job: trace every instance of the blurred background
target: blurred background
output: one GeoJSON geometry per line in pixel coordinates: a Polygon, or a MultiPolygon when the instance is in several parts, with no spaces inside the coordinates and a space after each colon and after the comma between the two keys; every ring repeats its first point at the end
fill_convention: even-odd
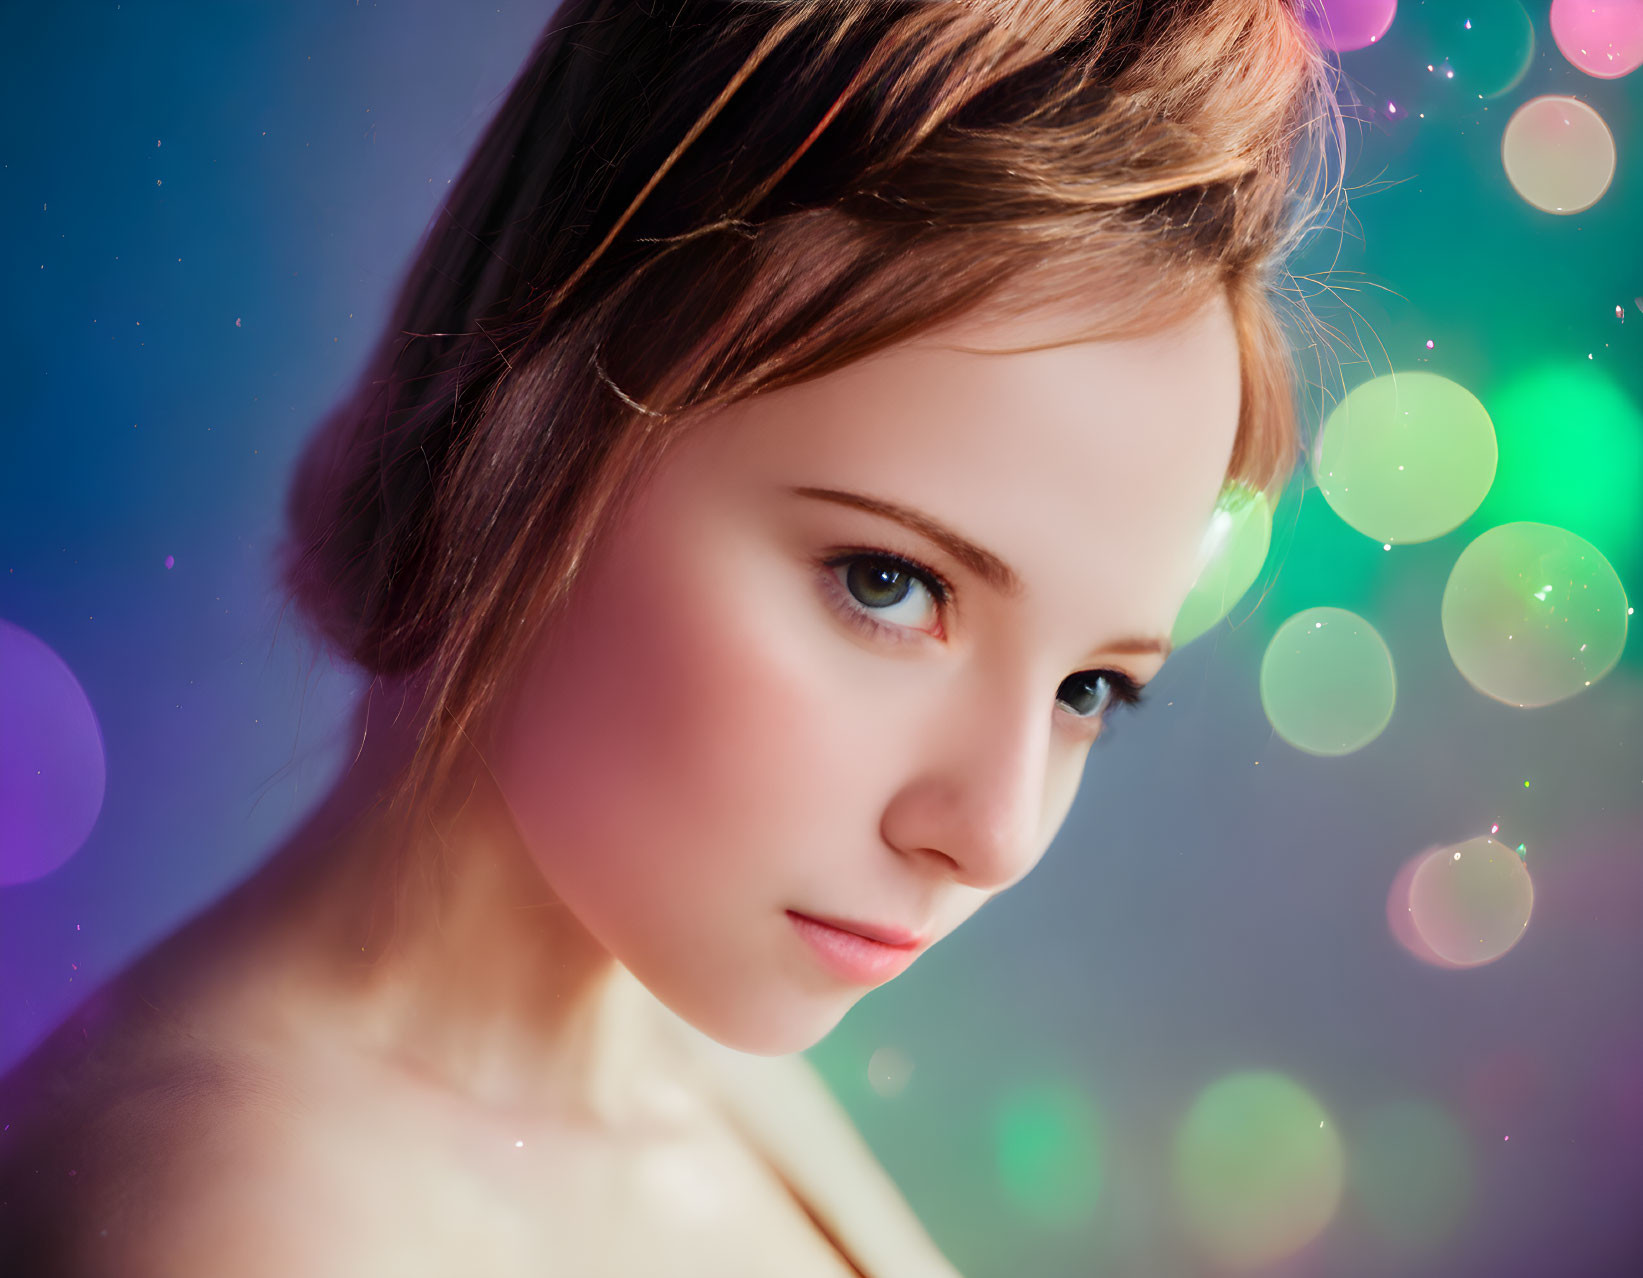
{"type": "MultiPolygon", "coordinates": [[[[1643,73],[1643,2],[1330,4],[1315,19],[1338,53],[1347,130],[1346,204],[1292,266],[1320,328],[1298,330],[1313,458],[1274,511],[1237,512],[1217,593],[1139,711],[1101,740],[1066,828],[1034,874],[851,1014],[810,1054],[941,1247],[966,1275],[1605,1275],[1643,1272],[1643,663],[1628,623],[1643,561],[1643,73]]],[[[284,486],[300,442],[363,360],[408,256],[554,3],[302,0],[257,6],[65,0],[7,9],[0,92],[9,126],[0,138],[0,362],[0,801],[0,1070],[22,1057],[89,990],[248,872],[330,784],[359,682],[281,617],[269,570],[284,486]],[[47,821],[34,775],[58,775],[47,821]]]]}

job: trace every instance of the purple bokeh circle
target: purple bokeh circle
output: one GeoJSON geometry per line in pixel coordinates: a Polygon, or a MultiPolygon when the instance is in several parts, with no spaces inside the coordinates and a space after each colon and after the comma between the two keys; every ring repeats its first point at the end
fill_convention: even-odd
{"type": "Polygon", "coordinates": [[[1379,41],[1390,28],[1397,11],[1396,0],[1303,0],[1302,17],[1307,27],[1322,46],[1336,52],[1346,52],[1364,48],[1379,41]]]}
{"type": "Polygon", "coordinates": [[[50,647],[25,630],[0,619],[0,886],[36,880],[62,866],[84,843],[98,819],[105,793],[106,769],[102,732],[90,703],[73,673],[50,647]]]}

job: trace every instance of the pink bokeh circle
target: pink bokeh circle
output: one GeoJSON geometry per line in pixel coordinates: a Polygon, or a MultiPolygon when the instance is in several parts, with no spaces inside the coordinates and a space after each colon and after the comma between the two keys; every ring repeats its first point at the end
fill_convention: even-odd
{"type": "Polygon", "coordinates": [[[24,629],[0,619],[0,767],[0,886],[31,881],[55,871],[83,845],[97,821],[105,795],[106,769],[102,732],[89,700],[69,667],[49,646],[24,629]]]}
{"type": "Polygon", "coordinates": [[[1550,9],[1550,27],[1555,42],[1568,62],[1592,77],[1608,79],[1625,76],[1643,64],[1643,0],[1553,0],[1550,9]]]}
{"type": "Polygon", "coordinates": [[[1345,52],[1365,48],[1379,41],[1390,28],[1397,11],[1396,0],[1303,0],[1302,19],[1322,47],[1337,52],[1345,52]]]}

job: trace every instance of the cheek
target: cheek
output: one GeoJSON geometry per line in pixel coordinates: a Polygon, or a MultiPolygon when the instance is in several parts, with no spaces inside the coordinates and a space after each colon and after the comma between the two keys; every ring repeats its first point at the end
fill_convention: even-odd
{"type": "Polygon", "coordinates": [[[1058,754],[1046,777],[1045,815],[1039,838],[1040,857],[1059,832],[1080,788],[1090,749],[1088,744],[1081,748],[1058,754]]]}
{"type": "Polygon", "coordinates": [[[851,732],[850,707],[829,686],[818,648],[825,638],[802,566],[677,519],[671,527],[692,530],[687,538],[645,537],[643,525],[590,564],[564,619],[540,649],[514,712],[497,771],[526,841],[551,884],[607,946],[620,950],[625,932],[656,937],[715,920],[732,926],[750,905],[776,913],[813,870],[814,853],[836,843],[851,819],[835,800],[853,788],[841,770],[859,763],[859,732],[851,732]]]}

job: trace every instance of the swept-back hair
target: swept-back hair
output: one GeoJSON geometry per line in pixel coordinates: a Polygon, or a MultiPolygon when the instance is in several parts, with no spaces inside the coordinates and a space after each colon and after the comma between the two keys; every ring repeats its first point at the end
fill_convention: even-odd
{"type": "Polygon", "coordinates": [[[419,680],[427,718],[400,793],[436,793],[459,743],[515,669],[525,641],[565,598],[589,546],[623,493],[672,436],[715,407],[817,376],[963,316],[1075,299],[1099,320],[1080,337],[1138,337],[1171,325],[1224,290],[1241,348],[1241,414],[1228,477],[1274,493],[1299,456],[1293,353],[1279,315],[1289,253],[1309,231],[1341,127],[1333,67],[1286,0],[563,0],[423,238],[388,326],[356,386],[306,442],[289,493],[279,572],[287,595],[327,642],[371,675],[419,680]]]}

